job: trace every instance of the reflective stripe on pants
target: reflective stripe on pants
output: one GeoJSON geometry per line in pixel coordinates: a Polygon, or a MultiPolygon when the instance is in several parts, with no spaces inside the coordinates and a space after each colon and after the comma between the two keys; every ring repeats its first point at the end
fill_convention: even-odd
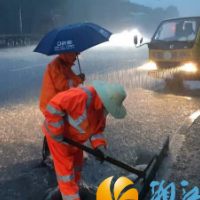
{"type": "Polygon", "coordinates": [[[80,167],[79,170],[82,166],[83,162],[83,152],[82,150],[78,150],[72,146],[57,142],[54,140],[46,133],[48,145],[52,156],[57,176],[57,179],[63,199],[64,200],[80,200],[80,198],[78,194],[79,193],[79,189],[77,185],[81,180],[81,171],[77,171],[74,169],[79,169],[76,167],[80,167]]]}
{"type": "Polygon", "coordinates": [[[63,200],[76,200],[80,198],[79,193],[77,193],[74,195],[65,195],[61,193],[62,195],[63,200]]]}

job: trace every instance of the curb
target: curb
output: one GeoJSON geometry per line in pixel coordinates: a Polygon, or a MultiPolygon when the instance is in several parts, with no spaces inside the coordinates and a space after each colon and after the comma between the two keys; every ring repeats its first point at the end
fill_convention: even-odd
{"type": "Polygon", "coordinates": [[[200,110],[198,110],[188,117],[178,129],[172,137],[171,136],[169,147],[168,156],[164,159],[162,164],[157,174],[157,181],[160,181],[165,180],[167,183],[169,180],[169,178],[172,172],[173,166],[175,162],[178,155],[179,151],[182,146],[184,139],[185,141],[185,136],[192,126],[194,122],[200,115],[200,110]]]}

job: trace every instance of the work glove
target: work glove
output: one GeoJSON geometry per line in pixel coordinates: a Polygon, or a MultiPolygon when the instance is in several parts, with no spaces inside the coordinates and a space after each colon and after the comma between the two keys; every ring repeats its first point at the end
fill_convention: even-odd
{"type": "Polygon", "coordinates": [[[104,145],[101,145],[97,147],[96,146],[95,151],[97,151],[100,156],[96,158],[96,159],[100,161],[101,165],[107,157],[107,152],[104,145]]]}
{"type": "Polygon", "coordinates": [[[82,80],[83,81],[85,81],[85,75],[86,74],[82,73],[78,75],[82,80]]]}

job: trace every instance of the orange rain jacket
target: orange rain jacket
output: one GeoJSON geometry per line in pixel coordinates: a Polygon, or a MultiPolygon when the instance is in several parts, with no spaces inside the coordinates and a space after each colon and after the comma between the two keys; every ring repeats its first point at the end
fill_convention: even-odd
{"type": "Polygon", "coordinates": [[[103,134],[104,129],[106,125],[106,120],[103,109],[103,104],[97,93],[93,87],[83,87],[81,88],[74,88],[60,93],[51,99],[44,113],[45,117],[45,121],[42,127],[42,129],[46,136],[49,148],[53,157],[54,164],[56,172],[58,182],[61,192],[63,199],[80,200],[79,191],[77,184],[81,179],[81,174],[83,159],[83,152],[75,147],[62,143],[63,136],[80,143],[83,143],[90,139],[92,147],[95,148],[100,145],[104,145],[107,146],[103,134]]]}
{"type": "Polygon", "coordinates": [[[106,146],[106,142],[103,138],[102,132],[104,131],[106,120],[104,116],[103,108],[103,104],[101,100],[93,87],[83,87],[81,88],[73,88],[69,90],[62,92],[58,94],[51,100],[47,106],[45,113],[44,113],[46,120],[43,126],[44,133],[50,132],[48,134],[55,140],[59,142],[64,136],[78,142],[83,143],[87,141],[91,137],[93,149],[102,144],[106,146]]]}
{"type": "Polygon", "coordinates": [[[79,84],[83,83],[82,79],[73,72],[71,68],[74,64],[74,63],[69,61],[72,56],[74,57],[74,53],[69,53],[67,54],[62,54],[57,57],[48,65],[44,75],[40,98],[40,110],[41,110],[43,114],[49,101],[58,93],[69,89],[73,87],[77,87],[79,84]]]}

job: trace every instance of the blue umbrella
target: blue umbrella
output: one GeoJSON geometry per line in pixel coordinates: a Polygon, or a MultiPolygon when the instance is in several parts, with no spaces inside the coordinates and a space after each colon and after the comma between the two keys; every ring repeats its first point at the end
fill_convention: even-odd
{"type": "MultiPolygon", "coordinates": [[[[43,53],[41,54],[49,55],[53,55],[67,53],[72,53],[72,52],[76,53],[81,52],[92,47],[102,43],[108,41],[112,33],[105,29],[95,24],[91,23],[77,23],[79,24],[74,24],[59,28],[57,28],[48,33],[41,41],[35,49],[34,52],[43,53]]],[[[80,68],[80,64],[79,64],[79,68],[80,68]]]]}

